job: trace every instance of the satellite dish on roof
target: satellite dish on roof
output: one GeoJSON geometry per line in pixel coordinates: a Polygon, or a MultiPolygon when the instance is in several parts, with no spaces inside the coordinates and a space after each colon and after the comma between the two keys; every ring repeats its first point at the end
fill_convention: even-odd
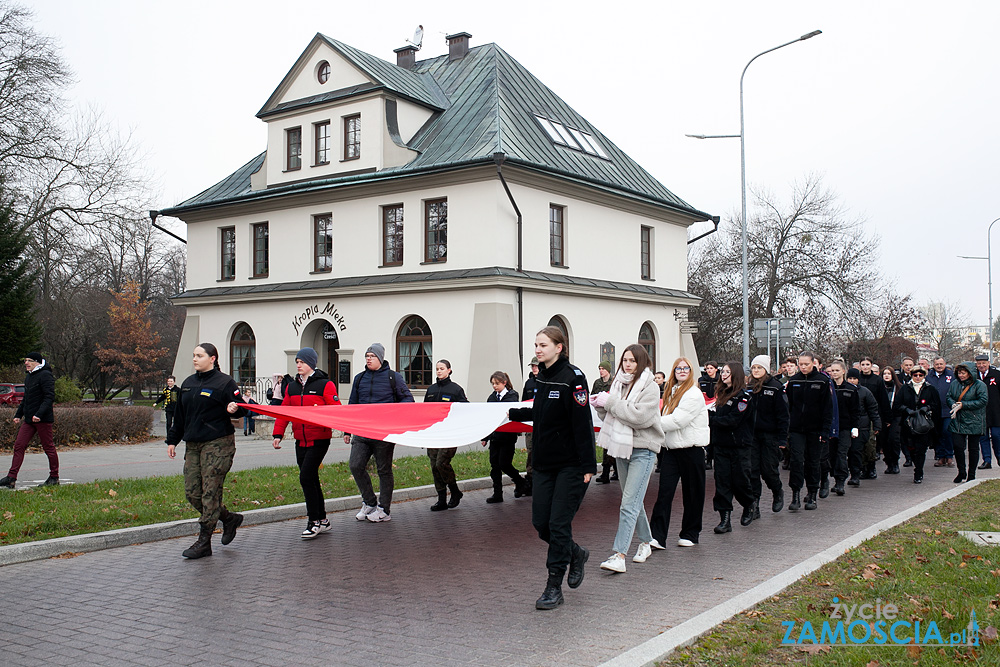
{"type": "Polygon", "coordinates": [[[420,50],[422,46],[423,32],[423,26],[419,24],[414,33],[412,40],[405,40],[410,44],[418,50],[420,50]]]}

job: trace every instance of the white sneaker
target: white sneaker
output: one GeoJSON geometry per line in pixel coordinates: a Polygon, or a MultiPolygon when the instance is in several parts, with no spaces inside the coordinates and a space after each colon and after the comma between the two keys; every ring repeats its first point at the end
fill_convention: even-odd
{"type": "Polygon", "coordinates": [[[681,537],[678,541],[678,546],[683,547],[692,547],[696,545],[696,543],[690,540],[681,537]]]}
{"type": "Polygon", "coordinates": [[[361,509],[356,516],[357,521],[365,521],[367,517],[371,514],[376,511],[376,506],[369,506],[363,502],[361,509]]]}
{"type": "Polygon", "coordinates": [[[317,522],[309,521],[306,530],[303,531],[300,536],[304,539],[310,539],[315,537],[322,533],[331,530],[331,525],[328,519],[323,519],[317,522]]]}
{"type": "Polygon", "coordinates": [[[659,550],[663,550],[666,548],[662,545],[654,538],[649,542],[649,546],[653,549],[659,550]]]}
{"type": "Polygon", "coordinates": [[[608,559],[601,564],[599,568],[619,573],[623,573],[626,572],[626,568],[624,555],[619,553],[615,553],[608,559]]]}
{"type": "Polygon", "coordinates": [[[652,550],[650,544],[646,543],[640,543],[636,553],[632,560],[636,563],[644,563],[651,554],[652,550]]]}
{"type": "Polygon", "coordinates": [[[366,517],[369,522],[387,522],[391,520],[391,516],[387,513],[384,510],[381,506],[377,506],[373,511],[369,513],[366,517]]]}

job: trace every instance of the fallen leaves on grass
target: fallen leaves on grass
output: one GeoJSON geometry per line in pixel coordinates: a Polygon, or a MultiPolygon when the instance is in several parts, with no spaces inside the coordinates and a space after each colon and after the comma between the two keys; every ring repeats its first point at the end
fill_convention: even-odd
{"type": "Polygon", "coordinates": [[[981,635],[984,642],[992,643],[998,641],[998,631],[996,627],[992,626],[989,626],[982,631],[981,635]]]}
{"type": "Polygon", "coordinates": [[[113,489],[112,489],[108,491],[108,495],[112,497],[115,497],[119,494],[113,489]]]}
{"type": "Polygon", "coordinates": [[[14,513],[9,511],[5,511],[3,515],[4,519],[9,520],[14,518],[15,517],[14,513]]]}
{"type": "Polygon", "coordinates": [[[922,647],[910,645],[906,650],[908,657],[918,659],[922,652],[922,647]]]}
{"type": "Polygon", "coordinates": [[[830,646],[810,644],[804,644],[802,645],[797,645],[796,649],[801,652],[811,655],[817,655],[821,653],[829,653],[831,650],[830,646]]]}
{"type": "Polygon", "coordinates": [[[51,557],[54,559],[65,559],[74,558],[78,556],[83,555],[84,552],[64,552],[64,553],[51,557]]]}

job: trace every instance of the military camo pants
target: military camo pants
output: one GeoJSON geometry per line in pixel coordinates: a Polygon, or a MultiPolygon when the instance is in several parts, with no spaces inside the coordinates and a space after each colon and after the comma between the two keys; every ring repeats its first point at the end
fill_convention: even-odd
{"type": "Polygon", "coordinates": [[[232,465],[236,449],[234,434],[210,441],[200,442],[186,442],[184,469],[185,494],[188,501],[201,515],[199,522],[203,525],[214,529],[221,516],[229,514],[222,502],[223,488],[225,478],[232,465]]]}

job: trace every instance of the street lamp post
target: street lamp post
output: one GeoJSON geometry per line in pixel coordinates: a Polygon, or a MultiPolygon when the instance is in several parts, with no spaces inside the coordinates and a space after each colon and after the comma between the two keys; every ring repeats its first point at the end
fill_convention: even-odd
{"type": "Polygon", "coordinates": [[[745,142],[744,97],[743,83],[746,71],[755,60],[763,55],[821,34],[822,30],[815,30],[796,39],[764,51],[751,58],[743,70],[740,80],[740,135],[686,135],[693,138],[705,139],[710,138],[732,138],[739,137],[741,148],[741,205],[742,285],[743,337],[743,363],[745,367],[749,366],[750,331],[749,308],[747,221],[746,196],[745,142]]]}
{"type": "Polygon", "coordinates": [[[1000,217],[990,223],[988,230],[987,257],[958,256],[967,259],[986,259],[988,267],[988,294],[989,306],[988,311],[989,315],[988,332],[989,354],[991,366],[993,361],[993,329],[994,325],[992,303],[992,289],[991,234],[993,225],[1000,221],[1000,217]]]}

